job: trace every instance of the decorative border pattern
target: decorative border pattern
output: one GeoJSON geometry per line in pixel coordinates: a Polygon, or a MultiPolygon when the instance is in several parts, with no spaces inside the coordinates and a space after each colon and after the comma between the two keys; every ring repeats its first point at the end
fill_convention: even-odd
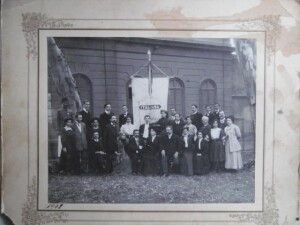
{"type": "MultiPolygon", "coordinates": [[[[233,218],[237,218],[239,222],[251,222],[257,225],[279,225],[279,215],[276,203],[275,196],[275,192],[274,187],[270,188],[265,188],[266,201],[264,209],[262,213],[251,213],[235,214],[231,214],[230,217],[233,218]]],[[[281,225],[287,225],[287,218],[286,218],[283,224],[281,225]]]]}
{"type": "MultiPolygon", "coordinates": [[[[64,22],[63,19],[58,19],[50,18],[43,14],[39,13],[24,13],[22,16],[22,25],[27,45],[27,58],[30,59],[36,60],[38,55],[38,28],[68,28],[73,27],[73,24],[64,22]]],[[[266,32],[266,43],[267,61],[270,66],[271,61],[271,57],[275,55],[276,49],[276,42],[281,33],[280,16],[272,16],[264,16],[258,19],[244,20],[238,20],[239,24],[236,25],[237,30],[243,31],[252,30],[261,30],[266,32]]],[[[25,225],[31,225],[33,224],[40,225],[52,222],[66,222],[67,213],[63,212],[45,212],[37,211],[37,180],[35,176],[32,180],[32,184],[28,188],[27,199],[22,210],[22,223],[25,225]]],[[[258,225],[279,225],[279,215],[277,207],[274,186],[264,189],[266,200],[264,206],[264,211],[261,213],[254,213],[230,214],[229,217],[238,219],[238,222],[249,222],[258,225]]],[[[282,225],[287,225],[287,219],[286,219],[282,225]]]]}
{"type": "Polygon", "coordinates": [[[252,30],[262,30],[266,32],[266,40],[267,60],[269,66],[271,62],[271,57],[275,55],[276,49],[276,43],[281,33],[280,18],[280,16],[270,15],[267,16],[264,16],[260,18],[256,19],[246,20],[240,21],[238,22],[242,22],[236,26],[239,29],[243,31],[252,30]]]}
{"type": "Polygon", "coordinates": [[[27,197],[27,201],[24,204],[22,210],[22,224],[25,225],[39,225],[46,224],[51,222],[53,223],[62,222],[66,222],[65,218],[69,215],[68,214],[64,212],[45,212],[37,211],[37,200],[38,202],[37,195],[38,197],[37,188],[37,181],[36,177],[33,177],[32,182],[28,187],[27,197]]]}
{"type": "Polygon", "coordinates": [[[48,18],[46,15],[39,13],[26,13],[22,14],[22,25],[23,29],[22,30],[24,33],[27,44],[27,58],[32,57],[32,59],[36,59],[38,55],[38,48],[37,41],[38,43],[37,36],[39,27],[40,28],[69,28],[73,26],[71,23],[66,23],[61,19],[48,18]]]}

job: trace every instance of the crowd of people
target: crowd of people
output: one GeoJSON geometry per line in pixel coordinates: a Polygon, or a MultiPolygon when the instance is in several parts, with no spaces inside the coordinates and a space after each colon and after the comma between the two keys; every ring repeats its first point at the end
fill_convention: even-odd
{"type": "Polygon", "coordinates": [[[216,103],[212,112],[210,106],[206,106],[206,113],[199,113],[197,105],[191,105],[191,114],[184,118],[174,108],[170,109],[170,114],[165,110],[161,110],[161,118],[154,123],[150,123],[151,119],[149,115],[144,116],[144,123],[137,128],[134,124],[133,114],[129,113],[126,104],[122,108],[123,112],[118,116],[111,111],[111,104],[105,104],[103,113],[98,117],[92,117],[89,111],[90,102],[84,102],[82,111],[75,114],[69,109],[68,99],[62,98],[63,108],[57,113],[60,155],[60,174],[78,174],[87,173],[108,174],[118,172],[128,171],[134,175],[155,175],[168,176],[172,174],[182,174],[188,176],[207,174],[212,171],[221,172],[236,172],[243,167],[240,141],[241,133],[239,127],[235,125],[233,116],[226,117],[224,111],[220,110],[220,105],[216,103]]]}

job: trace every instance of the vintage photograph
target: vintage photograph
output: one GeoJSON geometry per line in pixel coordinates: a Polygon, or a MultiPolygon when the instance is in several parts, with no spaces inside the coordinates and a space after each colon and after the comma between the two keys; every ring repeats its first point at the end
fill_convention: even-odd
{"type": "Polygon", "coordinates": [[[109,203],[156,204],[191,203],[195,204],[220,203],[255,203],[255,138],[256,116],[256,39],[212,38],[159,38],[121,37],[47,37],[48,77],[48,203],[69,203],[104,204],[109,203]]]}

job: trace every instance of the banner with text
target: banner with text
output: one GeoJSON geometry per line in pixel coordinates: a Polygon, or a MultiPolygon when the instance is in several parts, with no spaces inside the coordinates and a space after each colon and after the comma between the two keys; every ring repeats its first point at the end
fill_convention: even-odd
{"type": "Polygon", "coordinates": [[[134,122],[136,127],[144,123],[144,116],[149,114],[150,118],[150,123],[155,122],[160,119],[160,110],[167,110],[168,100],[169,78],[153,78],[151,87],[152,91],[151,96],[149,93],[149,82],[152,82],[147,78],[138,78],[133,77],[132,80],[132,84],[133,106],[133,110],[134,122]]]}

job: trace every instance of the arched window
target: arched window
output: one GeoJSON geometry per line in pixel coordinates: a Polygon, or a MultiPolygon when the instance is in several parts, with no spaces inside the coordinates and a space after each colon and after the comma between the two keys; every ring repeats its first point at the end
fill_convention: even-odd
{"type": "Polygon", "coordinates": [[[168,103],[168,110],[174,107],[179,114],[184,115],[185,111],[184,102],[184,85],[182,81],[178,78],[170,78],[169,83],[168,103]]]}
{"type": "Polygon", "coordinates": [[[84,103],[82,102],[86,100],[90,101],[90,111],[93,112],[93,97],[92,84],[90,80],[86,75],[82,74],[74,74],[73,77],[74,77],[80,98],[82,104],[84,103]]]}
{"type": "Polygon", "coordinates": [[[205,108],[205,105],[209,105],[213,106],[217,99],[217,87],[214,81],[210,79],[207,79],[203,81],[200,86],[200,91],[199,96],[200,102],[199,106],[204,112],[205,108]]]}

